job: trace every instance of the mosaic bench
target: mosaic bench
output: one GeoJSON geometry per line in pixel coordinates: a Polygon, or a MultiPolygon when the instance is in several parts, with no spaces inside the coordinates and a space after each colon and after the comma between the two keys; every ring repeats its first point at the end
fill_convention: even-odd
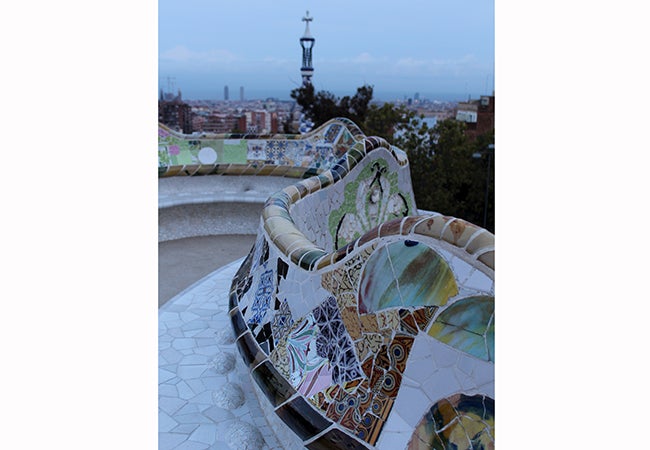
{"type": "Polygon", "coordinates": [[[351,121],[334,120],[306,136],[305,140],[318,141],[336,125],[349,134],[344,154],[326,170],[275,193],[265,202],[256,242],[232,281],[229,308],[237,346],[267,406],[292,430],[298,443],[310,449],[342,448],[423,449],[427,448],[494,449],[494,235],[463,220],[434,213],[421,214],[416,208],[406,153],[377,137],[366,137],[351,121]]]}
{"type": "Polygon", "coordinates": [[[160,177],[208,175],[263,175],[302,178],[306,178],[320,173],[334,165],[357,140],[354,136],[364,136],[355,124],[347,119],[342,118],[329,121],[319,129],[306,135],[283,135],[217,134],[202,133],[194,135],[185,135],[172,130],[163,124],[158,125],[158,172],[160,177]]]}

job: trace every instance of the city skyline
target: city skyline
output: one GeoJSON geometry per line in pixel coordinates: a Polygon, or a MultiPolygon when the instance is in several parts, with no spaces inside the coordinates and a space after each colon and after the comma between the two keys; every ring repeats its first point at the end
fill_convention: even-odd
{"type": "Polygon", "coordinates": [[[313,59],[314,75],[312,80],[316,90],[327,90],[337,95],[352,95],[357,87],[366,84],[374,86],[375,99],[391,100],[419,94],[423,98],[447,100],[464,100],[492,93],[494,89],[494,2],[463,0],[453,2],[412,0],[400,3],[373,3],[370,18],[367,5],[333,0],[325,8],[321,2],[291,0],[279,4],[255,0],[242,4],[218,4],[197,0],[178,3],[167,0],[159,0],[158,68],[160,89],[181,89],[184,99],[220,99],[225,85],[234,90],[244,85],[247,98],[275,97],[288,100],[291,90],[300,86],[301,50],[299,40],[304,30],[303,18],[307,10],[314,19],[309,26],[316,40],[313,59]]]}

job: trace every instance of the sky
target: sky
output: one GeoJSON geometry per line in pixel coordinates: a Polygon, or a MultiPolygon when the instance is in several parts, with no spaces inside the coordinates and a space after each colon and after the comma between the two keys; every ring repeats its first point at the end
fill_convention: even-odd
{"type": "Polygon", "coordinates": [[[223,99],[224,86],[228,85],[231,99],[239,97],[239,87],[244,86],[246,98],[262,98],[270,96],[289,99],[290,90],[300,86],[301,47],[299,41],[305,30],[304,16],[307,10],[313,19],[309,28],[315,40],[313,55],[314,74],[312,81],[317,90],[326,90],[338,95],[353,95],[357,87],[367,84],[374,86],[375,99],[389,100],[419,95],[430,99],[461,100],[491,93],[494,89],[494,0],[407,0],[396,2],[290,0],[279,2],[260,0],[218,2],[213,0],[158,0],[158,58],[159,86],[167,92],[181,89],[184,99],[223,99]]]}

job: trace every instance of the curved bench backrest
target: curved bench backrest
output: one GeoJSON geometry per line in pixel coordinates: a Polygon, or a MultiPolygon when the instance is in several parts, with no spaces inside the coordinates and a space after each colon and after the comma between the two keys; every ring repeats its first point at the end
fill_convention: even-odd
{"type": "Polygon", "coordinates": [[[297,447],[320,448],[419,448],[427,445],[468,446],[468,430],[475,445],[493,446],[494,426],[494,235],[463,220],[438,214],[417,215],[405,153],[379,138],[360,137],[330,169],[283,189],[266,200],[256,243],[233,280],[230,295],[230,313],[239,351],[273,412],[296,434],[297,447]]]}

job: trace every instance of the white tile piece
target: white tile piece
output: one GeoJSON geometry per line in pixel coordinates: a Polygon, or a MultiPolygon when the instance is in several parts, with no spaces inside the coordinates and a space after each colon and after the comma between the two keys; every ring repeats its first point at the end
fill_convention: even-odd
{"type": "Polygon", "coordinates": [[[465,285],[466,280],[467,280],[473,271],[473,267],[463,260],[455,256],[452,256],[449,261],[450,268],[453,272],[459,286],[460,285],[465,285]]]}
{"type": "Polygon", "coordinates": [[[182,400],[187,400],[195,396],[196,395],[189,385],[183,380],[180,381],[180,382],[176,384],[179,394],[179,398],[184,399],[182,400]]]}
{"type": "Polygon", "coordinates": [[[207,444],[200,442],[188,440],[185,441],[174,450],[205,450],[210,447],[206,447],[207,444]]]}
{"type": "Polygon", "coordinates": [[[414,339],[411,349],[409,353],[409,357],[407,365],[415,361],[426,359],[430,359],[431,352],[430,341],[432,338],[420,332],[414,339]]]}
{"type": "Polygon", "coordinates": [[[160,367],[160,368],[168,371],[173,373],[177,373],[178,368],[178,364],[169,364],[161,366],[160,367]]]}
{"type": "Polygon", "coordinates": [[[184,331],[179,328],[181,327],[176,327],[168,329],[167,334],[172,337],[175,338],[184,338],[185,336],[183,332],[184,331]]]}
{"type": "Polygon", "coordinates": [[[442,368],[447,368],[456,366],[458,362],[460,352],[451,347],[439,342],[431,337],[430,342],[436,350],[429,355],[436,355],[433,358],[437,367],[442,368]]]}
{"type": "Polygon", "coordinates": [[[477,390],[481,393],[486,395],[492,398],[495,398],[495,389],[494,385],[495,381],[494,367],[487,364],[476,367],[474,375],[474,380],[477,386],[477,390]]]}
{"type": "MultiPolygon", "coordinates": [[[[216,390],[228,382],[228,378],[222,375],[217,376],[204,376],[199,379],[203,383],[205,390],[216,390]]],[[[239,375],[238,371],[235,371],[236,376],[240,376],[239,375]]]]}
{"type": "Polygon", "coordinates": [[[180,304],[176,302],[171,303],[173,304],[166,304],[164,305],[165,311],[170,312],[177,312],[179,313],[186,310],[188,306],[180,304]]]}
{"type": "Polygon", "coordinates": [[[178,414],[174,415],[174,419],[179,423],[191,423],[198,424],[209,423],[213,423],[211,420],[200,413],[191,413],[189,414],[178,414]]]}
{"type": "Polygon", "coordinates": [[[204,391],[189,399],[189,401],[195,404],[200,405],[213,405],[214,401],[213,400],[213,396],[211,391],[204,391]]]}
{"type": "Polygon", "coordinates": [[[175,415],[185,415],[190,414],[201,413],[199,406],[190,402],[186,402],[186,404],[177,411],[176,411],[175,415]]]}
{"type": "Polygon", "coordinates": [[[186,310],[186,311],[179,313],[180,319],[186,324],[196,319],[199,319],[201,316],[192,312],[190,312],[186,310]]]}
{"type": "Polygon", "coordinates": [[[171,431],[174,433],[182,433],[188,435],[188,436],[200,425],[196,424],[180,424],[171,431]]]}
{"type": "Polygon", "coordinates": [[[183,357],[183,354],[178,351],[177,350],[172,348],[169,348],[159,352],[160,356],[162,356],[167,363],[170,364],[175,364],[179,362],[183,357]]]}
{"type": "Polygon", "coordinates": [[[183,334],[182,338],[183,337],[188,338],[193,338],[197,336],[202,330],[203,332],[203,328],[197,328],[197,329],[185,331],[184,329],[183,334]]]}
{"type": "Polygon", "coordinates": [[[159,433],[158,446],[158,450],[169,450],[177,448],[182,442],[186,441],[188,436],[184,434],[170,433],[166,433],[162,432],[164,433],[159,433]]]}
{"type": "Polygon", "coordinates": [[[461,387],[461,390],[468,395],[476,392],[477,385],[474,379],[470,376],[464,373],[456,368],[455,371],[455,375],[461,387]]]}
{"type": "Polygon", "coordinates": [[[224,302],[218,298],[214,298],[214,301],[209,303],[201,303],[201,308],[194,308],[193,312],[200,316],[202,318],[213,315],[216,313],[224,312],[224,307],[226,307],[228,303],[227,301],[224,302]]]}
{"type": "Polygon", "coordinates": [[[202,381],[200,377],[196,379],[188,379],[184,380],[187,384],[192,390],[195,394],[199,394],[205,391],[205,386],[202,381]]]}
{"type": "Polygon", "coordinates": [[[206,326],[205,320],[202,318],[194,320],[193,320],[187,323],[180,327],[180,329],[184,332],[190,331],[194,331],[198,330],[201,331],[205,330],[206,326]]]}
{"type": "Polygon", "coordinates": [[[398,415],[408,424],[410,431],[414,428],[428,410],[431,401],[424,395],[421,389],[413,388],[409,386],[401,386],[393,408],[398,415]]]}
{"type": "Polygon", "coordinates": [[[200,338],[195,338],[193,339],[196,344],[196,347],[202,347],[215,345],[216,341],[217,340],[213,337],[207,338],[202,338],[198,337],[200,338]]]}
{"type": "Polygon", "coordinates": [[[166,413],[171,417],[182,407],[187,403],[180,398],[164,397],[160,397],[158,404],[159,409],[166,413]]]}
{"type": "Polygon", "coordinates": [[[478,384],[477,391],[477,393],[486,395],[493,399],[495,398],[495,384],[494,380],[482,384],[478,384]]]}
{"type": "Polygon", "coordinates": [[[460,392],[463,389],[455,377],[454,368],[445,368],[438,371],[426,381],[423,383],[422,387],[424,392],[432,402],[438,401],[438,400],[460,392]]]}
{"type": "Polygon", "coordinates": [[[474,269],[472,274],[468,278],[464,284],[467,288],[474,289],[484,292],[490,292],[491,289],[493,289],[493,281],[486,275],[479,270],[474,269]]]}
{"type": "Polygon", "coordinates": [[[178,397],[178,392],[176,387],[177,386],[168,384],[162,383],[164,384],[159,384],[158,393],[159,391],[159,397],[178,397]]]}
{"type": "Polygon", "coordinates": [[[221,408],[217,406],[212,406],[203,411],[203,415],[209,418],[215,422],[220,422],[234,419],[235,417],[231,411],[221,408]]]}
{"type": "Polygon", "coordinates": [[[175,377],[177,375],[174,373],[164,369],[159,369],[159,373],[158,380],[159,383],[163,383],[175,377]]]}
{"type": "Polygon", "coordinates": [[[375,448],[389,449],[393,449],[397,450],[405,449],[408,442],[411,436],[411,434],[396,432],[389,431],[383,428],[379,439],[375,445],[375,448]]]}
{"type": "Polygon", "coordinates": [[[215,344],[215,345],[208,346],[204,346],[199,348],[194,349],[194,353],[203,355],[212,356],[213,356],[220,351],[219,347],[215,344]]]}
{"type": "Polygon", "coordinates": [[[467,375],[472,376],[479,360],[468,355],[466,358],[463,354],[459,359],[457,366],[456,365],[457,369],[467,375]]]}
{"type": "Polygon", "coordinates": [[[203,443],[207,444],[211,444],[215,440],[216,436],[216,426],[213,424],[202,424],[190,435],[189,440],[203,443]]]}
{"type": "Polygon", "coordinates": [[[199,332],[193,337],[215,338],[218,331],[219,330],[214,330],[210,328],[208,328],[207,324],[203,323],[203,329],[199,332]]]}
{"type": "Polygon", "coordinates": [[[169,415],[163,411],[159,410],[158,419],[158,427],[160,432],[169,431],[178,425],[178,422],[169,415]]]}
{"type": "Polygon", "coordinates": [[[405,378],[412,380],[418,386],[428,379],[437,369],[434,359],[429,357],[430,358],[418,359],[414,360],[408,359],[405,373],[410,374],[405,378]]]}
{"type": "Polygon", "coordinates": [[[175,322],[180,320],[180,314],[178,313],[166,311],[163,311],[159,313],[159,321],[167,324],[175,322]]]}
{"type": "Polygon", "coordinates": [[[172,348],[179,350],[184,349],[192,348],[196,346],[195,344],[195,340],[191,338],[176,338],[172,343],[172,348]]]}
{"type": "Polygon", "coordinates": [[[208,365],[204,364],[199,365],[179,365],[177,375],[185,379],[189,379],[198,378],[208,369],[208,365]]]}
{"type": "Polygon", "coordinates": [[[181,365],[194,365],[201,364],[206,365],[210,360],[209,356],[194,353],[190,355],[183,356],[179,363],[181,365]]]}
{"type": "Polygon", "coordinates": [[[414,380],[410,378],[403,375],[402,378],[401,385],[399,386],[409,386],[415,388],[420,388],[421,386],[420,382],[414,380]]]}

